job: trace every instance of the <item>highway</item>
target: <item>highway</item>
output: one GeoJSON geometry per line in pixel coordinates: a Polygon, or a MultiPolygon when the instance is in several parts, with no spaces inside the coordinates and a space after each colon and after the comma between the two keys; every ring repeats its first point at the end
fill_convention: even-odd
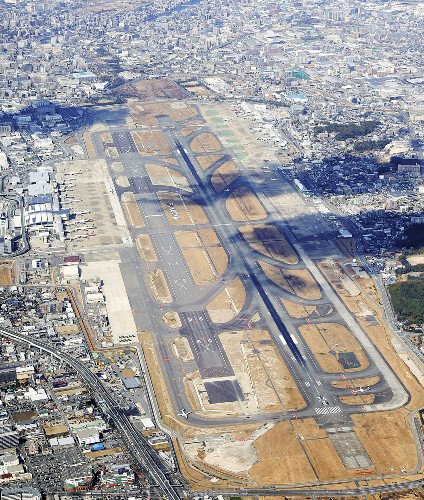
{"type": "Polygon", "coordinates": [[[7,338],[22,343],[28,344],[45,352],[66,363],[73,368],[89,387],[98,403],[107,413],[117,428],[128,445],[128,448],[137,466],[146,473],[147,478],[151,480],[153,484],[158,486],[165,498],[173,500],[179,500],[180,496],[168,478],[169,474],[165,467],[142,434],[133,426],[121,409],[116,404],[113,398],[103,384],[98,378],[87,366],[66,353],[60,351],[55,347],[49,345],[14,331],[4,328],[0,328],[0,333],[7,338]]]}

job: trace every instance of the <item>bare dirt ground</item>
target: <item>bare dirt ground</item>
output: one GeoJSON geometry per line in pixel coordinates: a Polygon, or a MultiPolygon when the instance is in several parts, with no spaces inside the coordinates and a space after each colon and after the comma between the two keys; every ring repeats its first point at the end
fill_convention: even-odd
{"type": "Polygon", "coordinates": [[[379,473],[392,474],[391,470],[393,467],[398,474],[401,468],[405,467],[407,473],[413,471],[417,464],[417,454],[409,423],[409,412],[404,409],[400,409],[395,411],[374,413],[363,413],[355,415],[351,415],[355,424],[354,430],[369,456],[379,473]]]}
{"type": "Polygon", "coordinates": [[[334,308],[330,307],[326,310],[326,314],[323,313],[321,309],[319,309],[315,306],[309,306],[296,302],[288,301],[290,300],[281,299],[281,300],[289,315],[295,318],[305,318],[311,316],[311,315],[323,317],[332,313],[334,308]]]}
{"type": "Polygon", "coordinates": [[[251,226],[240,226],[239,230],[245,239],[253,249],[265,255],[290,265],[297,264],[298,262],[298,257],[293,249],[286,239],[275,226],[269,225],[255,225],[251,226]]]}
{"type": "Polygon", "coordinates": [[[14,263],[12,262],[4,262],[0,263],[0,285],[10,286],[13,285],[13,269],[14,263]]]}
{"type": "Polygon", "coordinates": [[[216,169],[211,178],[211,183],[215,191],[218,193],[220,192],[233,182],[234,180],[238,178],[240,174],[237,168],[233,162],[229,161],[220,166],[218,169],[216,169]]]}
{"type": "Polygon", "coordinates": [[[306,404],[294,380],[279,353],[268,332],[264,330],[251,330],[235,332],[222,332],[219,337],[244,394],[249,394],[245,410],[248,413],[265,412],[292,411],[302,409],[306,404]]]}
{"type": "Polygon", "coordinates": [[[106,132],[102,134],[101,133],[100,138],[103,143],[108,143],[110,144],[114,142],[113,139],[112,134],[108,132],[106,132]]]}
{"type": "Polygon", "coordinates": [[[163,208],[171,225],[181,226],[186,225],[195,225],[204,224],[208,222],[206,215],[202,208],[195,202],[188,198],[176,193],[166,192],[158,192],[157,195],[161,202],[163,208]],[[173,204],[175,211],[178,215],[178,218],[174,218],[170,210],[169,204],[173,204]]]}
{"type": "Polygon", "coordinates": [[[112,171],[116,173],[120,173],[124,171],[124,168],[122,163],[120,162],[113,162],[110,167],[112,171]]]}
{"type": "Polygon", "coordinates": [[[272,429],[260,437],[255,442],[255,447],[258,458],[258,462],[249,469],[249,474],[253,481],[264,484],[295,483],[312,482],[317,479],[309,462],[294,431],[289,422],[284,421],[279,423],[272,429]]]}
{"type": "Polygon", "coordinates": [[[131,106],[130,111],[131,115],[136,123],[146,126],[158,126],[159,124],[156,117],[159,115],[168,115],[174,123],[181,121],[196,115],[198,113],[196,107],[188,104],[182,101],[174,103],[144,103],[131,106]]]}
{"type": "Polygon", "coordinates": [[[180,131],[184,138],[185,137],[189,135],[189,134],[197,130],[197,127],[195,126],[188,126],[190,127],[185,127],[180,129],[180,131]]]}
{"type": "Polygon", "coordinates": [[[144,223],[139,209],[133,193],[131,192],[124,192],[121,196],[121,203],[126,216],[128,221],[130,225],[136,228],[144,228],[144,223]]]}
{"type": "Polygon", "coordinates": [[[130,186],[130,184],[127,176],[117,176],[116,179],[116,183],[118,186],[126,188],[130,186]]]}
{"type": "MultiPolygon", "coordinates": [[[[187,91],[166,77],[160,78],[142,80],[138,81],[121,88],[118,92],[125,96],[136,97],[142,100],[154,98],[183,99],[188,96],[187,91]]],[[[170,106],[174,104],[173,101],[170,106]]]]}
{"type": "Polygon", "coordinates": [[[75,135],[71,135],[73,136],[68,137],[64,142],[65,145],[69,145],[70,146],[78,144],[78,140],[76,136],[75,135]]]}
{"type": "Polygon", "coordinates": [[[139,153],[142,156],[163,155],[167,155],[171,154],[171,150],[164,136],[161,131],[155,130],[151,130],[149,131],[142,131],[132,132],[131,135],[139,153]]]}
{"type": "Polygon", "coordinates": [[[162,270],[158,269],[154,269],[148,273],[149,280],[149,284],[155,297],[159,302],[164,303],[171,303],[173,300],[167,284],[166,279],[162,270]]]}
{"type": "Polygon", "coordinates": [[[88,158],[91,159],[96,158],[96,154],[94,148],[91,138],[91,133],[89,132],[85,132],[84,134],[83,132],[83,137],[84,147],[85,147],[88,158]]]}
{"type": "Polygon", "coordinates": [[[106,156],[110,157],[111,158],[118,158],[119,156],[117,148],[112,146],[107,146],[109,147],[105,147],[104,149],[106,156]]]}
{"type": "Polygon", "coordinates": [[[161,185],[173,187],[177,187],[182,189],[191,190],[189,187],[189,183],[185,176],[175,170],[168,167],[154,164],[146,164],[146,170],[148,174],[153,185],[161,185]]]}
{"type": "Polygon", "coordinates": [[[179,244],[182,248],[189,247],[206,247],[220,245],[220,241],[216,234],[214,230],[210,228],[201,228],[196,231],[176,231],[175,236],[179,244]]]}
{"type": "Polygon", "coordinates": [[[362,349],[356,340],[344,326],[334,323],[322,323],[316,324],[303,325],[299,327],[299,331],[311,350],[323,370],[329,373],[340,373],[344,370],[337,360],[340,353],[349,352],[353,353],[361,365],[356,368],[345,368],[346,371],[355,371],[362,370],[367,367],[369,363],[362,349]]]}
{"type": "Polygon", "coordinates": [[[361,378],[350,380],[339,380],[331,382],[331,386],[337,388],[350,388],[365,387],[372,386],[376,384],[380,381],[380,376],[375,376],[368,378],[361,378]]]}
{"type": "Polygon", "coordinates": [[[181,328],[182,324],[180,317],[178,313],[173,311],[167,311],[162,318],[163,321],[168,327],[173,328],[181,328]]]}
{"type": "MultiPolygon", "coordinates": [[[[315,420],[311,418],[281,422],[256,440],[255,446],[259,461],[249,471],[250,476],[255,480],[265,483],[275,484],[313,482],[317,479],[324,481],[344,480],[355,477],[355,470],[347,470],[344,466],[325,430],[319,427],[315,420]]],[[[332,488],[344,488],[353,487],[353,483],[343,483],[339,484],[332,484],[332,488]]]]}
{"type": "Polygon", "coordinates": [[[228,198],[226,202],[226,207],[233,220],[238,221],[254,221],[266,218],[268,214],[258,199],[250,189],[245,187],[241,187],[234,190],[228,198]]]}
{"type": "Polygon", "coordinates": [[[244,304],[246,299],[246,291],[239,277],[237,277],[209,303],[206,308],[213,323],[221,324],[230,321],[238,315],[244,304]]]}
{"type": "Polygon", "coordinates": [[[198,231],[186,231],[176,232],[176,237],[194,280],[197,285],[207,285],[215,281],[225,270],[228,264],[228,257],[213,229],[201,229],[198,231]]]}
{"type": "Polygon", "coordinates": [[[362,395],[342,396],[339,398],[342,403],[354,406],[356,405],[371,404],[374,402],[375,396],[372,394],[360,394],[362,395]]]}
{"type": "Polygon", "coordinates": [[[158,260],[157,256],[154,249],[150,236],[147,234],[141,234],[137,235],[135,241],[137,249],[142,259],[146,260],[148,262],[157,262],[158,260]]]}
{"type": "MultiPolygon", "coordinates": [[[[187,248],[181,250],[192,275],[194,282],[198,285],[207,285],[213,283],[219,276],[218,272],[215,269],[209,256],[207,251],[201,248],[187,248]]],[[[225,251],[222,257],[226,256],[225,251]]]]}
{"type": "Polygon", "coordinates": [[[186,337],[176,337],[173,342],[175,356],[179,359],[184,362],[190,362],[194,361],[194,356],[188,341],[186,337]]]}
{"type": "Polygon", "coordinates": [[[213,133],[208,132],[204,132],[197,135],[191,142],[190,146],[191,150],[195,153],[212,153],[220,151],[223,149],[221,143],[213,133]]]}
{"type": "Polygon", "coordinates": [[[308,270],[304,269],[298,270],[290,270],[280,269],[265,262],[259,261],[259,263],[267,277],[276,284],[288,292],[296,295],[302,298],[312,300],[321,298],[322,295],[318,285],[308,270]]]}
{"type": "Polygon", "coordinates": [[[412,265],[424,264],[424,255],[413,255],[407,257],[407,261],[412,265]]]}
{"type": "Polygon", "coordinates": [[[197,155],[196,158],[203,170],[207,169],[209,167],[222,158],[222,155],[219,155],[207,154],[205,155],[197,155]]]}

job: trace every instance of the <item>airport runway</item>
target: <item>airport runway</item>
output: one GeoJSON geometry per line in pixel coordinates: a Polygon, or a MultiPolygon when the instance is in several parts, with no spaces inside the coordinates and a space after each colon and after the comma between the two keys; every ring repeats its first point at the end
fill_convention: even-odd
{"type": "MultiPolygon", "coordinates": [[[[122,161],[124,171],[118,174],[128,176],[130,188],[115,186],[118,194],[131,190],[134,194],[146,225],[142,230],[130,229],[133,240],[138,233],[150,234],[159,261],[149,265],[141,259],[136,249],[121,249],[121,269],[138,328],[153,332],[172,403],[177,414],[182,407],[191,410],[190,405],[184,393],[183,378],[185,369],[182,363],[172,355],[171,342],[178,332],[166,326],[161,319],[165,311],[179,311],[182,324],[179,333],[187,337],[195,357],[195,363],[185,364],[188,371],[199,369],[201,377],[209,379],[233,376],[233,371],[218,337],[219,332],[249,328],[249,318],[259,311],[261,319],[254,327],[268,330],[307,403],[307,407],[295,413],[282,410],[278,413],[208,418],[191,413],[188,420],[195,425],[212,426],[244,422],[248,419],[258,421],[316,416],[334,413],[342,414],[349,420],[348,413],[357,413],[359,408],[341,403],[339,397],[352,395],[351,389],[335,389],[329,382],[341,376],[323,372],[296,327],[306,323],[306,318],[294,319],[288,315],[279,298],[292,296],[267,279],[257,264],[258,259],[271,263],[270,259],[252,249],[244,240],[237,228],[244,223],[232,221],[224,204],[229,191],[216,194],[210,184],[211,169],[202,170],[188,144],[197,132],[185,138],[180,130],[184,123],[175,125],[166,117],[159,117],[159,125],[171,149],[172,157],[177,158],[179,165],[168,165],[186,177],[193,192],[162,186],[152,185],[145,167],[147,163],[166,164],[166,158],[157,156],[140,157],[128,130],[123,127],[112,134],[113,144],[118,150],[119,158],[105,158],[109,164],[115,161],[122,161]],[[178,192],[200,203],[209,221],[201,227],[210,227],[214,229],[231,260],[226,271],[212,286],[196,286],[174,234],[175,230],[196,229],[193,225],[176,227],[170,225],[157,195],[158,191],[178,192]],[[235,276],[240,276],[246,289],[246,303],[236,318],[223,325],[213,324],[205,307],[235,276]],[[156,267],[164,271],[174,302],[160,305],[152,296],[147,277],[148,270],[156,267]]],[[[323,257],[338,251],[326,242],[322,245],[313,244],[321,234],[332,232],[324,220],[309,213],[307,231],[292,221],[283,221],[281,215],[270,209],[267,218],[259,222],[276,225],[291,243],[296,245],[300,261],[294,266],[278,263],[281,268],[307,269],[304,256],[309,255],[310,263],[319,255],[323,257]]],[[[389,367],[373,362],[380,354],[366,350],[370,365],[360,372],[346,372],[341,375],[348,380],[380,375],[380,380],[371,390],[376,395],[375,404],[389,405],[392,400],[398,404],[408,396],[389,367]]],[[[287,182],[275,183],[265,188],[265,196],[250,180],[247,172],[238,164],[241,176],[231,185],[231,189],[245,186],[251,188],[266,207],[264,197],[279,188],[288,192],[292,189],[287,182]]],[[[351,314],[338,303],[329,316],[311,318],[309,322],[333,322],[350,328],[360,329],[351,314]]],[[[305,304],[325,307],[337,300],[326,280],[319,282],[323,298],[316,300],[304,300],[305,304]]],[[[99,133],[92,136],[97,151],[102,151],[103,147],[99,133]]],[[[219,164],[235,157],[228,148],[219,164]]]]}

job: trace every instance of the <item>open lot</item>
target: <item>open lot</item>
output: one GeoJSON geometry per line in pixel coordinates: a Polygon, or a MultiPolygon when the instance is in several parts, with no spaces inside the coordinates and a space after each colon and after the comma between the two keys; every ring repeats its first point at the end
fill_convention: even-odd
{"type": "Polygon", "coordinates": [[[380,381],[380,376],[373,377],[365,378],[361,378],[350,380],[339,380],[331,382],[331,386],[337,388],[350,388],[365,387],[372,386],[376,384],[380,381]]]}
{"type": "Polygon", "coordinates": [[[189,95],[187,91],[168,78],[157,78],[153,79],[141,80],[125,86],[119,90],[119,94],[126,97],[136,97],[142,100],[152,98],[168,98],[183,99],[189,95]]]}
{"type": "Polygon", "coordinates": [[[194,356],[188,341],[186,337],[178,337],[173,340],[174,352],[177,358],[184,362],[189,362],[194,361],[194,356]]]}
{"type": "Polygon", "coordinates": [[[392,474],[391,469],[395,469],[396,473],[399,473],[401,468],[405,466],[406,472],[411,472],[417,466],[417,453],[408,420],[410,414],[403,409],[381,413],[364,413],[351,415],[355,425],[354,430],[369,456],[379,473],[392,474]]]}
{"type": "Polygon", "coordinates": [[[202,208],[194,201],[184,196],[170,192],[158,192],[157,195],[171,225],[179,226],[205,224],[209,221],[206,215],[202,208]],[[171,208],[173,209],[171,213],[171,208]]]}
{"type": "Polygon", "coordinates": [[[370,404],[374,403],[375,395],[367,393],[366,394],[347,396],[342,396],[341,395],[340,400],[342,403],[354,406],[357,405],[370,404]]]}
{"type": "Polygon", "coordinates": [[[0,265],[0,285],[4,285],[9,286],[13,284],[13,273],[14,263],[13,261],[11,262],[1,262],[0,265]]]}
{"type": "Polygon", "coordinates": [[[148,262],[157,262],[158,260],[157,256],[154,249],[150,236],[147,234],[141,234],[137,235],[135,241],[138,252],[139,250],[140,257],[144,260],[148,262]]]}
{"type": "Polygon", "coordinates": [[[83,139],[84,145],[88,158],[91,159],[96,158],[96,154],[94,148],[91,138],[91,134],[90,132],[87,132],[83,133],[83,139]]]}
{"type": "Polygon", "coordinates": [[[134,142],[140,155],[142,156],[165,155],[171,154],[171,150],[162,132],[158,130],[152,130],[148,131],[142,131],[132,132],[131,135],[134,142]]]}
{"type": "Polygon", "coordinates": [[[246,187],[242,187],[236,189],[231,193],[226,202],[226,207],[233,220],[238,221],[254,221],[266,218],[268,214],[258,199],[250,189],[246,187]]]}
{"type": "Polygon", "coordinates": [[[317,360],[323,370],[329,373],[339,373],[343,371],[353,371],[362,370],[367,367],[369,363],[362,349],[356,340],[344,326],[334,323],[322,323],[318,324],[301,325],[298,330],[317,360]],[[346,361],[342,361],[346,358],[346,361]]]}
{"type": "Polygon", "coordinates": [[[237,168],[233,162],[230,161],[225,163],[215,170],[211,178],[211,183],[215,191],[218,193],[224,189],[229,185],[236,179],[238,178],[240,174],[237,168]]]}
{"type": "Polygon", "coordinates": [[[222,158],[222,155],[208,154],[204,154],[206,155],[198,155],[197,154],[196,159],[202,168],[204,170],[205,170],[222,158]]]}
{"type": "Polygon", "coordinates": [[[154,269],[148,273],[149,283],[151,289],[155,297],[159,302],[164,303],[171,303],[173,300],[167,284],[165,276],[162,270],[158,269],[154,269]]]}
{"type": "Polygon", "coordinates": [[[135,198],[133,192],[124,192],[121,196],[121,203],[129,224],[135,228],[144,228],[144,222],[138,206],[135,198]]]}
{"type": "Polygon", "coordinates": [[[246,291],[239,277],[237,277],[209,303],[206,308],[213,323],[225,323],[231,320],[238,315],[244,304],[246,299],[246,291]]]}
{"type": "Polygon", "coordinates": [[[281,269],[265,262],[259,261],[259,263],[267,277],[273,282],[288,292],[303,298],[312,300],[321,298],[322,295],[318,285],[310,273],[307,269],[291,270],[281,269]]]}
{"type": "Polygon", "coordinates": [[[191,141],[190,146],[191,150],[195,153],[212,153],[220,151],[223,149],[221,144],[215,135],[209,132],[204,132],[199,134],[191,141]]]}
{"type": "Polygon", "coordinates": [[[310,306],[297,302],[293,302],[285,299],[281,299],[281,300],[289,315],[294,318],[305,318],[309,317],[313,318],[324,317],[332,313],[334,308],[329,304],[325,304],[317,306],[310,306]]]}
{"type": "MultiPolygon", "coordinates": [[[[198,112],[195,106],[192,106],[184,102],[176,102],[168,103],[162,102],[158,103],[150,102],[131,106],[130,111],[132,117],[135,122],[144,126],[150,126],[157,127],[159,124],[157,116],[164,115],[169,116],[174,123],[196,116],[198,112]]],[[[195,125],[195,123],[189,122],[187,124],[195,125]]]]}
{"type": "Polygon", "coordinates": [[[253,330],[224,332],[220,334],[220,340],[229,359],[237,379],[247,399],[247,406],[246,411],[250,413],[259,412],[294,411],[305,407],[305,401],[300,393],[294,380],[279,353],[268,332],[264,330],[253,330]]]}
{"type": "Polygon", "coordinates": [[[276,227],[271,225],[253,225],[249,226],[240,226],[239,230],[245,239],[253,249],[267,256],[290,265],[297,264],[298,262],[298,257],[292,247],[286,239],[276,227]]]}
{"type": "Polygon", "coordinates": [[[168,167],[154,164],[146,164],[146,170],[148,174],[153,185],[160,185],[172,187],[176,187],[187,190],[191,191],[191,188],[189,187],[189,183],[185,176],[175,170],[168,167]]]}
{"type": "Polygon", "coordinates": [[[113,162],[110,166],[111,170],[116,173],[120,173],[124,171],[124,168],[122,162],[113,162]]]}
{"type": "Polygon", "coordinates": [[[217,279],[225,270],[228,264],[228,256],[219,241],[214,230],[210,229],[201,229],[198,231],[188,231],[176,232],[175,235],[194,280],[197,285],[206,285],[211,283],[217,279]]]}
{"type": "Polygon", "coordinates": [[[317,479],[309,461],[303,450],[294,430],[289,422],[280,422],[276,426],[260,437],[255,442],[255,447],[258,458],[258,462],[249,469],[249,474],[254,481],[262,484],[295,483],[312,482],[317,479]]]}
{"type": "Polygon", "coordinates": [[[168,327],[173,328],[181,328],[182,324],[181,320],[178,313],[174,311],[168,311],[163,315],[162,320],[168,327]]]}

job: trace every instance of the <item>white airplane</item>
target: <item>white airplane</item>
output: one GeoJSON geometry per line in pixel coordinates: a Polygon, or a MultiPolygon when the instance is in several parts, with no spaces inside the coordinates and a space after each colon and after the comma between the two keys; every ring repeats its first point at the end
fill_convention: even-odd
{"type": "Polygon", "coordinates": [[[365,388],[361,387],[356,391],[359,392],[366,392],[370,391],[370,387],[365,388]]]}
{"type": "Polygon", "coordinates": [[[183,408],[182,408],[180,413],[176,414],[183,417],[187,419],[189,414],[193,412],[185,412],[187,411],[183,408]]]}
{"type": "Polygon", "coordinates": [[[80,210],[82,211],[77,211],[76,210],[75,215],[79,215],[86,214],[90,212],[89,210],[80,210]]]}

